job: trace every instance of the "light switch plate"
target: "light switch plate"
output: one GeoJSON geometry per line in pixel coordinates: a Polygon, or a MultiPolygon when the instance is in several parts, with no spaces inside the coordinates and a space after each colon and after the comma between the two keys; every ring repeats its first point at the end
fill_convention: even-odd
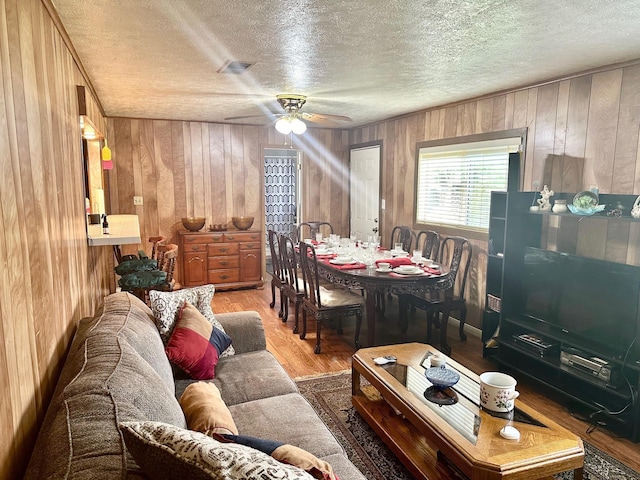
{"type": "Polygon", "coordinates": [[[133,202],[134,206],[142,206],[143,204],[143,197],[141,196],[134,196],[133,198],[133,202]]]}
{"type": "Polygon", "coordinates": [[[386,206],[386,204],[385,199],[381,199],[381,209],[384,210],[386,206]]]}

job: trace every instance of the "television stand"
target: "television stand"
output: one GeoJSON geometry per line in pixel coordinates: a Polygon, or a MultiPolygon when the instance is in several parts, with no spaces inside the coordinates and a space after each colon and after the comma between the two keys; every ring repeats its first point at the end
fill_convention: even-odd
{"type": "MultiPolygon", "coordinates": [[[[607,206],[601,215],[581,216],[570,213],[532,212],[528,209],[538,196],[538,192],[502,192],[492,196],[492,212],[500,211],[505,244],[499,244],[501,256],[496,268],[486,274],[501,288],[500,295],[498,348],[494,356],[499,363],[517,377],[531,379],[583,410],[585,419],[596,419],[595,425],[603,424],[636,442],[640,441],[640,402],[637,398],[640,387],[640,339],[633,343],[634,335],[640,335],[639,290],[640,267],[606,260],[612,258],[636,258],[640,253],[634,233],[640,220],[632,218],[629,213],[636,197],[632,195],[600,195],[599,203],[607,206]],[[605,216],[610,206],[623,210],[622,217],[605,216]],[[629,277],[636,282],[622,282],[629,277]]],[[[556,193],[552,199],[571,202],[576,192],[556,193]]]]}

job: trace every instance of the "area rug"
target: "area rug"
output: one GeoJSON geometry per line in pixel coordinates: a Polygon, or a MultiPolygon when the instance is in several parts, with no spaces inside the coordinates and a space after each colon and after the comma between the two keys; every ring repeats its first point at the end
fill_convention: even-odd
{"type": "MultiPolygon", "coordinates": [[[[317,412],[345,450],[349,458],[368,480],[409,480],[414,478],[359,415],[351,404],[351,376],[349,372],[310,378],[295,379],[299,390],[317,412]]],[[[585,441],[585,457],[584,480],[640,480],[640,473],[634,471],[615,459],[585,441]]],[[[559,480],[572,480],[573,472],[566,472],[555,476],[559,480]]]]}

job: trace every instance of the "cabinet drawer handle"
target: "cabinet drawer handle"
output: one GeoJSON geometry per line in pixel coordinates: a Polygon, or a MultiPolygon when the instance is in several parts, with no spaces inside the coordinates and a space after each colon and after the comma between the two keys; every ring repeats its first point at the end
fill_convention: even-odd
{"type": "Polygon", "coordinates": [[[234,240],[234,237],[231,235],[227,235],[225,238],[228,240],[234,240]]]}
{"type": "Polygon", "coordinates": [[[187,262],[190,263],[197,260],[198,261],[202,262],[203,260],[199,257],[197,256],[192,258],[187,262]]]}
{"type": "Polygon", "coordinates": [[[229,262],[225,261],[221,261],[220,264],[224,266],[228,265],[229,262]]]}
{"type": "Polygon", "coordinates": [[[192,247],[192,251],[199,251],[205,247],[197,245],[192,247]]]}
{"type": "Polygon", "coordinates": [[[256,258],[258,257],[254,254],[249,254],[244,258],[254,257],[252,258],[256,258]]]}
{"type": "Polygon", "coordinates": [[[227,275],[221,275],[220,278],[224,280],[225,279],[229,278],[228,277],[227,275]]]}
{"type": "Polygon", "coordinates": [[[252,249],[256,248],[254,244],[246,244],[245,247],[247,249],[252,249]]]}
{"type": "Polygon", "coordinates": [[[220,251],[222,252],[226,252],[229,250],[226,248],[221,248],[220,251]]]}

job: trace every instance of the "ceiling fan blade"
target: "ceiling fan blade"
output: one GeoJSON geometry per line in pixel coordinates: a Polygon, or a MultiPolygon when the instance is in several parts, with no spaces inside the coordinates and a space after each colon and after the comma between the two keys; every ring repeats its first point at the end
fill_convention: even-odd
{"type": "Polygon", "coordinates": [[[254,115],[237,116],[231,117],[226,117],[225,120],[234,120],[255,119],[266,119],[271,121],[273,118],[277,118],[285,115],[281,114],[269,113],[270,114],[254,115]]]}
{"type": "Polygon", "coordinates": [[[304,121],[305,120],[323,125],[337,125],[343,122],[349,122],[353,120],[349,117],[340,115],[324,114],[313,113],[301,112],[301,115],[304,121]]]}

